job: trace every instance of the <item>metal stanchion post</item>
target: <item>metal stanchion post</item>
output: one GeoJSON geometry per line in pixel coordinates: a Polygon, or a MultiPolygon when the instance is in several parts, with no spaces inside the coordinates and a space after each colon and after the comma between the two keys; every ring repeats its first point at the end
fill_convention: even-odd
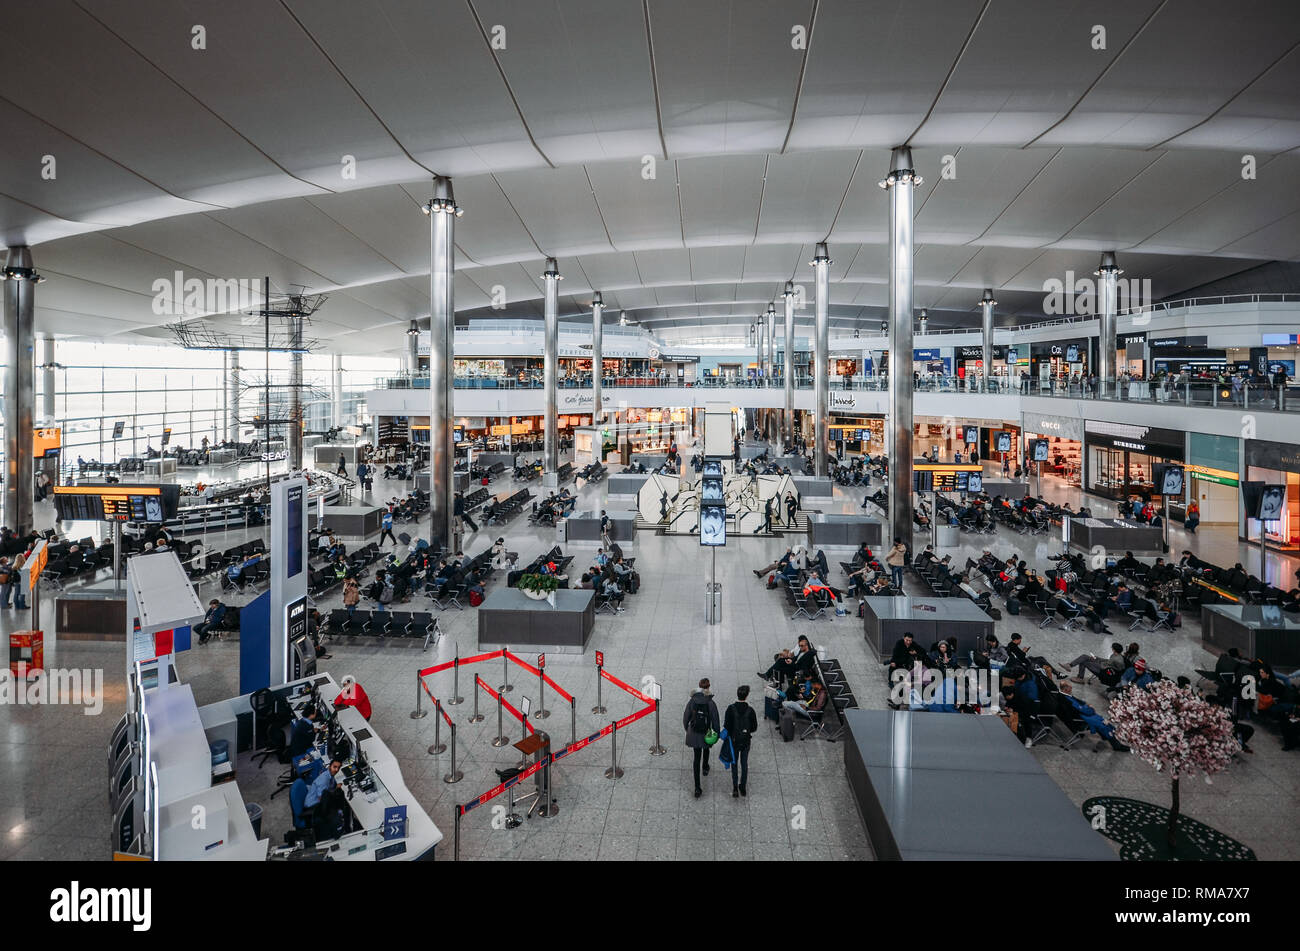
{"type": "Polygon", "coordinates": [[[551,712],[545,708],[545,678],[543,673],[539,671],[539,709],[533,713],[534,718],[539,720],[549,718],[551,712]]]}
{"type": "Polygon", "coordinates": [[[454,824],[454,842],[453,861],[459,861],[460,853],[460,834],[462,813],[461,808],[457,805],[454,824]]]}
{"type": "Polygon", "coordinates": [[[449,772],[443,778],[444,783],[449,784],[457,783],[463,779],[463,773],[456,768],[457,737],[456,726],[454,722],[450,725],[451,735],[451,767],[449,772]]]}
{"type": "Polygon", "coordinates": [[[453,665],[453,687],[452,696],[447,700],[448,705],[457,705],[463,702],[464,698],[459,695],[459,659],[458,655],[454,658],[453,665]]]}
{"type": "Polygon", "coordinates": [[[604,773],[604,777],[616,780],[620,778],[624,775],[624,771],[618,766],[617,755],[617,721],[614,721],[611,736],[611,765],[604,773]]]}
{"type": "Polygon", "coordinates": [[[661,743],[660,738],[660,700],[656,697],[655,704],[655,741],[649,750],[650,754],[657,756],[666,754],[667,750],[661,743]]]}
{"type": "Polygon", "coordinates": [[[602,714],[606,712],[606,708],[602,704],[602,683],[603,679],[602,675],[603,667],[597,664],[597,703],[592,709],[592,713],[597,714],[602,714]]]}
{"type": "Polygon", "coordinates": [[[510,742],[504,734],[502,717],[503,715],[503,699],[498,692],[497,701],[498,735],[491,740],[491,746],[498,748],[505,746],[510,742]]]}
{"type": "Polygon", "coordinates": [[[509,683],[508,679],[509,669],[509,663],[508,648],[503,648],[502,654],[503,658],[503,662],[504,676],[503,683],[499,690],[500,693],[512,692],[513,688],[509,683]]]}
{"type": "Polygon", "coordinates": [[[435,743],[428,748],[429,755],[435,755],[443,753],[446,749],[446,745],[441,742],[440,731],[442,719],[441,710],[441,701],[435,699],[435,743]]]}
{"type": "Polygon", "coordinates": [[[427,711],[424,711],[422,707],[422,696],[423,688],[422,679],[417,671],[417,677],[416,694],[417,700],[415,708],[409,715],[411,719],[422,719],[427,715],[427,711]]]}
{"type": "Polygon", "coordinates": [[[576,744],[576,698],[570,698],[571,718],[571,744],[576,744]]]}
{"type": "Polygon", "coordinates": [[[479,698],[481,679],[476,673],[475,677],[473,709],[473,714],[468,721],[474,723],[481,722],[484,718],[479,710],[479,698]]]}

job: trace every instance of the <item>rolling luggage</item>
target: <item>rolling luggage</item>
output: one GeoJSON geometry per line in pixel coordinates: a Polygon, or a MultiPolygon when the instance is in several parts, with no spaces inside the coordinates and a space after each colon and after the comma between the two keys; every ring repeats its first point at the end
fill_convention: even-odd
{"type": "Polygon", "coordinates": [[[779,722],[780,714],[782,709],[780,700],[769,697],[765,697],[764,706],[764,718],[779,722]]]}
{"type": "Polygon", "coordinates": [[[788,709],[781,706],[779,716],[779,728],[782,738],[785,742],[789,742],[794,739],[795,729],[793,713],[788,709]]]}

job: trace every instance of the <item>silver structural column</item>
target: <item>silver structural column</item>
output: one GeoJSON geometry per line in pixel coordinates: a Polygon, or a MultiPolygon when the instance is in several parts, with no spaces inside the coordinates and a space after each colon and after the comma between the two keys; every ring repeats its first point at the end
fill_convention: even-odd
{"type": "Polygon", "coordinates": [[[980,302],[982,321],[982,371],[981,390],[987,391],[992,368],[994,312],[993,311],[996,301],[990,288],[986,288],[980,302]]]}
{"type": "MultiPolygon", "coordinates": [[[[593,390],[593,425],[597,425],[603,421],[602,382],[603,368],[603,298],[598,290],[594,295],[592,303],[592,368],[593,390]]],[[[601,459],[602,447],[597,446],[597,460],[601,459]]]]}
{"type": "Polygon", "coordinates": [[[419,372],[418,342],[419,330],[417,321],[411,320],[407,332],[408,339],[405,366],[408,376],[413,378],[417,376],[419,372]]]}
{"type": "Polygon", "coordinates": [[[555,258],[548,256],[542,277],[545,282],[544,313],[544,382],[545,396],[543,486],[547,488],[557,488],[559,461],[557,417],[558,413],[558,283],[562,278],[558,271],[558,264],[555,258]]]}
{"type": "Polygon", "coordinates": [[[926,335],[928,331],[928,313],[926,308],[922,308],[917,323],[917,330],[920,335],[926,335]]]}
{"type": "Polygon", "coordinates": [[[430,542],[434,549],[442,545],[450,549],[454,546],[453,503],[454,468],[453,419],[454,246],[454,219],[464,213],[454,200],[451,178],[436,175],[433,181],[434,195],[421,209],[429,216],[431,229],[430,318],[431,337],[429,369],[430,381],[430,542]]]}
{"type": "Polygon", "coordinates": [[[760,379],[763,377],[764,355],[764,317],[761,313],[757,318],[755,323],[756,371],[756,377],[760,379]]]}
{"type": "Polygon", "coordinates": [[[290,334],[290,345],[292,349],[290,355],[289,418],[286,434],[286,446],[290,471],[302,469],[302,386],[303,382],[302,367],[302,332],[303,318],[299,316],[292,319],[290,334]]]}
{"type": "MultiPolygon", "coordinates": [[[[777,315],[774,304],[770,303],[766,314],[767,332],[765,350],[765,385],[769,387],[773,385],[776,364],[775,355],[775,330],[777,319],[777,315]]],[[[774,431],[775,413],[769,409],[763,409],[765,423],[764,432],[764,439],[769,442],[776,442],[776,435],[774,431]]]]}
{"type": "Polygon", "coordinates": [[[815,273],[815,309],[813,381],[814,385],[814,475],[819,477],[828,475],[827,447],[829,382],[828,368],[829,330],[828,306],[829,302],[829,267],[832,262],[828,254],[827,245],[823,242],[816,245],[815,257],[811,263],[815,273]]]}
{"type": "Polygon", "coordinates": [[[42,409],[41,418],[46,422],[52,424],[56,421],[56,403],[55,399],[56,391],[56,343],[53,334],[44,334],[41,339],[42,379],[42,409]]]}
{"type": "Polygon", "coordinates": [[[889,510],[892,540],[912,547],[913,421],[913,377],[910,371],[913,348],[913,246],[914,186],[922,181],[915,173],[909,147],[898,147],[893,150],[889,173],[879,184],[890,193],[890,262],[889,285],[890,358],[889,377],[889,510]]]}
{"type": "Polygon", "coordinates": [[[21,537],[33,528],[34,480],[32,449],[34,368],[33,363],[34,333],[33,325],[35,284],[42,278],[34,271],[30,249],[26,246],[9,247],[4,269],[3,314],[7,370],[4,385],[5,456],[4,507],[4,523],[21,537]]]}
{"type": "Polygon", "coordinates": [[[1112,385],[1118,389],[1115,361],[1117,340],[1117,279],[1122,270],[1118,268],[1114,252],[1103,252],[1096,276],[1101,278],[1098,288],[1100,298],[1099,305],[1098,374],[1100,395],[1107,395],[1112,385]]]}
{"type": "Polygon", "coordinates": [[[240,394],[241,390],[240,375],[240,350],[235,350],[228,351],[229,359],[229,371],[227,379],[228,390],[227,405],[229,414],[227,423],[228,433],[226,438],[232,442],[238,442],[240,435],[240,394]]]}
{"type": "Polygon", "coordinates": [[[795,291],[793,281],[787,281],[783,293],[785,307],[784,318],[784,357],[783,378],[784,400],[784,420],[785,438],[787,442],[793,442],[794,434],[794,391],[793,387],[794,369],[794,309],[795,291]]]}
{"type": "Polygon", "coordinates": [[[342,375],[343,371],[342,354],[332,354],[331,376],[332,398],[332,418],[334,426],[342,426],[344,417],[342,375]]]}

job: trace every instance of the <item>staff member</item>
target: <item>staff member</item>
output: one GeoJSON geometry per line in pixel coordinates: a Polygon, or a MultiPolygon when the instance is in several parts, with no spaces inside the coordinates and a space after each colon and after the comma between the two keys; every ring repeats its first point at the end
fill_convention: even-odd
{"type": "Polygon", "coordinates": [[[355,707],[366,720],[370,719],[372,710],[369,699],[365,691],[352,675],[345,675],[341,682],[341,693],[334,699],[333,704],[336,709],[347,706],[355,707]]]}
{"type": "Polygon", "coordinates": [[[336,786],[336,776],[340,770],[342,763],[339,758],[333,757],[327,768],[317,775],[309,787],[304,807],[309,809],[315,807],[321,800],[325,793],[336,786]]]}

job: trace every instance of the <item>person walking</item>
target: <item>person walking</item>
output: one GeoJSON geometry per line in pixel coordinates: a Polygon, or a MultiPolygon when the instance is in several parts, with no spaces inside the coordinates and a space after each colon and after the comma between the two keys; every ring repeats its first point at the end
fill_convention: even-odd
{"type": "Polygon", "coordinates": [[[903,584],[903,568],[906,555],[906,546],[901,541],[895,542],[886,558],[886,564],[890,567],[892,582],[901,592],[903,584]]]}
{"type": "Polygon", "coordinates": [[[477,532],[479,528],[465,509],[463,493],[457,492],[454,496],[454,506],[453,513],[456,518],[462,520],[470,526],[473,532],[477,532]]]}
{"type": "Polygon", "coordinates": [[[363,492],[368,490],[367,479],[368,467],[364,461],[357,463],[356,472],[357,479],[363,492]]]}
{"type": "Polygon", "coordinates": [[[785,499],[786,515],[786,522],[787,526],[792,526],[795,521],[795,516],[799,508],[799,503],[793,493],[787,492],[785,499]]]}
{"type": "Polygon", "coordinates": [[[735,755],[732,771],[733,787],[733,798],[747,795],[748,759],[752,735],[758,728],[756,713],[747,702],[750,689],[748,685],[741,685],[737,690],[737,701],[728,707],[725,716],[724,725],[727,736],[735,755]]]}
{"type": "Polygon", "coordinates": [[[773,503],[773,497],[770,496],[765,499],[763,513],[764,521],[760,531],[764,533],[772,533],[772,527],[773,503]]]}
{"type": "Polygon", "coordinates": [[[697,799],[702,795],[701,774],[707,776],[709,771],[709,745],[706,738],[710,731],[716,734],[720,726],[719,712],[710,692],[710,682],[707,677],[701,679],[697,688],[693,690],[684,710],[682,719],[686,745],[693,749],[694,794],[697,799]]]}
{"type": "Polygon", "coordinates": [[[345,477],[347,476],[346,461],[345,455],[341,452],[339,455],[337,469],[337,474],[345,477]]]}
{"type": "Polygon", "coordinates": [[[391,506],[386,508],[381,517],[381,539],[379,544],[381,548],[387,538],[391,540],[396,548],[397,541],[393,533],[393,514],[391,506]]]}

